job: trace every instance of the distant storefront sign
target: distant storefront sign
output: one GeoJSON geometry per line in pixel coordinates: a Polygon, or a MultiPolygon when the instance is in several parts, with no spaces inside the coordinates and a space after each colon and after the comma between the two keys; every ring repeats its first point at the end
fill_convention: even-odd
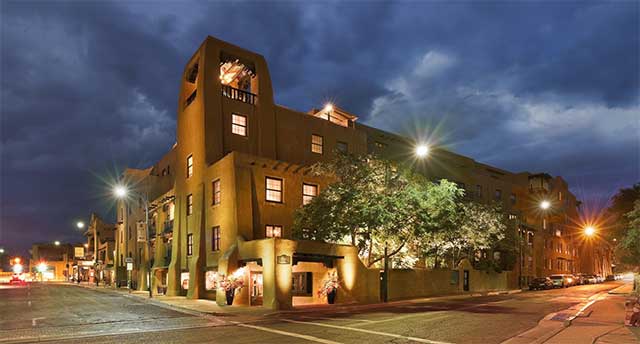
{"type": "Polygon", "coordinates": [[[287,255],[279,255],[281,256],[277,256],[277,264],[290,264],[291,262],[291,257],[287,255]]]}
{"type": "Polygon", "coordinates": [[[83,258],[85,255],[84,251],[84,247],[74,247],[74,256],[77,258],[83,258]]]}

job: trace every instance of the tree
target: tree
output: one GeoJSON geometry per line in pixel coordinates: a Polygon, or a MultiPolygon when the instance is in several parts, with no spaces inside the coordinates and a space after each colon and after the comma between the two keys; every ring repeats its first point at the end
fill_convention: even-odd
{"type": "Polygon", "coordinates": [[[633,239],[636,234],[637,225],[633,226],[636,212],[635,205],[640,199],[640,182],[630,187],[621,189],[611,198],[611,205],[606,209],[607,217],[612,223],[605,238],[612,242],[615,240],[620,244],[615,246],[615,254],[619,261],[624,265],[640,265],[640,257],[637,252],[634,253],[633,239]]]}
{"type": "Polygon", "coordinates": [[[627,221],[626,231],[621,241],[621,246],[626,250],[626,254],[624,257],[624,263],[640,266],[640,199],[637,199],[634,203],[634,208],[624,215],[627,221]]]}
{"type": "Polygon", "coordinates": [[[434,183],[408,169],[388,161],[377,159],[371,156],[357,156],[339,153],[333,162],[315,164],[311,170],[313,174],[332,176],[335,180],[308,204],[299,209],[295,214],[293,231],[295,237],[338,243],[349,243],[357,247],[361,258],[368,267],[378,264],[384,257],[385,248],[398,267],[409,267],[431,255],[435,256],[435,266],[439,267],[443,257],[448,257],[454,266],[461,257],[467,257],[477,250],[485,250],[503,239],[506,227],[503,215],[493,206],[461,202],[465,192],[454,183],[444,180],[434,183]]]}

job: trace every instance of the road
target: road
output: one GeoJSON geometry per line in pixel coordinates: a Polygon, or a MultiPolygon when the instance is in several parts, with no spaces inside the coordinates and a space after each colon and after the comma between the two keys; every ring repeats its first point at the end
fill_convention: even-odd
{"type": "Polygon", "coordinates": [[[111,291],[100,291],[62,284],[34,284],[28,287],[0,287],[0,343],[47,341],[59,343],[168,343],[328,343],[499,343],[533,327],[547,314],[563,310],[584,301],[591,296],[619,286],[618,281],[603,284],[580,286],[564,289],[479,297],[454,297],[427,299],[359,307],[347,307],[312,309],[291,313],[274,313],[261,318],[248,318],[239,314],[225,314],[204,317],[185,313],[148,303],[138,298],[111,291]]]}

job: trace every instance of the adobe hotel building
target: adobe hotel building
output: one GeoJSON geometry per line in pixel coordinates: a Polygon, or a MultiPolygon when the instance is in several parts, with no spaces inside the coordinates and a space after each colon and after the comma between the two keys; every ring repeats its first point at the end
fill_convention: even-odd
{"type": "MultiPolygon", "coordinates": [[[[307,168],[315,162],[329,160],[337,150],[358,154],[375,153],[391,159],[407,159],[412,154],[414,141],[360,124],[355,116],[333,105],[303,113],[275,104],[270,76],[266,61],[262,56],[208,36],[187,64],[182,77],[177,114],[177,142],[159,162],[145,170],[127,169],[123,177],[125,183],[136,186],[149,200],[151,250],[142,242],[136,240],[136,227],[145,217],[141,201],[132,198],[118,203],[115,260],[118,281],[126,280],[126,257],[134,259],[132,277],[140,289],[146,289],[149,257],[151,261],[153,291],[166,288],[167,295],[186,295],[191,298],[210,298],[224,304],[224,293],[215,286],[216,275],[242,274],[246,285],[236,296],[234,304],[255,305],[278,309],[301,304],[322,302],[315,294],[320,282],[330,273],[337,272],[343,286],[338,295],[338,302],[375,302],[379,300],[379,270],[368,269],[359,261],[355,247],[290,238],[294,211],[325,188],[328,180],[310,175],[307,168]]],[[[457,182],[466,188],[468,196],[479,201],[499,201],[518,224],[526,243],[522,251],[522,262],[512,276],[527,278],[559,272],[580,271],[578,252],[569,218],[577,218],[577,202],[562,179],[544,174],[513,173],[479,163],[470,158],[434,148],[422,171],[434,179],[445,178],[457,182]],[[552,197],[553,212],[543,215],[533,209],[542,197],[552,197]]]]}

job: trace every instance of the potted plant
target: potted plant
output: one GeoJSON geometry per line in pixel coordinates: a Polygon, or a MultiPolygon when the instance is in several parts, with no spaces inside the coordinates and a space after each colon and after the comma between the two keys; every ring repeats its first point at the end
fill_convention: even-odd
{"type": "Polygon", "coordinates": [[[334,304],[336,295],[340,284],[336,272],[329,274],[327,278],[322,282],[317,294],[321,297],[326,295],[328,304],[334,304]]]}
{"type": "Polygon", "coordinates": [[[244,269],[241,268],[229,276],[221,275],[219,282],[219,287],[225,291],[227,305],[232,305],[234,299],[235,293],[237,289],[241,289],[244,285],[244,269]]]}

